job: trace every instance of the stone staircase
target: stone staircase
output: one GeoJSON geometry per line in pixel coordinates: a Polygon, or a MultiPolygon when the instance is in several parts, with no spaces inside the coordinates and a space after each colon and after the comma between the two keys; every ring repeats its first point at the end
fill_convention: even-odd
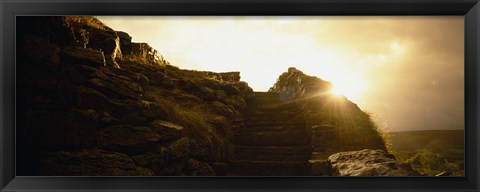
{"type": "Polygon", "coordinates": [[[255,95],[247,101],[248,106],[245,112],[244,119],[240,126],[235,129],[235,133],[233,141],[234,147],[233,156],[228,166],[227,176],[305,176],[310,175],[310,169],[308,161],[311,156],[311,150],[308,131],[307,132],[304,120],[299,115],[299,109],[292,103],[282,101],[277,93],[261,92],[255,92],[255,95]]]}

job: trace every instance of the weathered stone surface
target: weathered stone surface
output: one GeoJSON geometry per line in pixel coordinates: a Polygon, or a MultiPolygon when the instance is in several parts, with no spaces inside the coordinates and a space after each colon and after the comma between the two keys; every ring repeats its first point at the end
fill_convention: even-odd
{"type": "Polygon", "coordinates": [[[216,175],[213,169],[207,163],[198,161],[190,158],[190,159],[187,160],[184,172],[185,172],[186,175],[195,176],[214,176],[216,175]]]}
{"type": "Polygon", "coordinates": [[[192,143],[190,139],[185,137],[180,139],[179,139],[168,146],[166,150],[170,157],[170,158],[177,159],[189,155],[190,151],[190,147],[192,143]]]}
{"type": "Polygon", "coordinates": [[[154,144],[160,141],[163,138],[148,127],[137,127],[129,125],[117,125],[115,126],[111,126],[99,131],[97,138],[99,145],[100,146],[105,149],[110,150],[123,152],[129,154],[140,154],[147,151],[151,150],[155,146],[154,144]]]}
{"type": "Polygon", "coordinates": [[[216,96],[218,101],[222,101],[223,102],[227,99],[227,95],[226,95],[225,91],[221,90],[216,90],[215,93],[216,96]]]}
{"type": "Polygon", "coordinates": [[[89,151],[75,152],[68,152],[62,151],[51,154],[46,158],[41,161],[39,175],[58,176],[153,176],[154,172],[149,169],[137,166],[130,157],[122,153],[112,152],[101,150],[87,150],[89,151]]]}
{"type": "Polygon", "coordinates": [[[18,50],[20,55],[18,73],[18,119],[18,142],[19,150],[26,150],[20,157],[20,162],[33,162],[21,173],[36,175],[42,158],[42,174],[57,175],[215,175],[209,164],[213,162],[225,162],[228,153],[229,139],[232,135],[231,120],[240,116],[240,110],[246,106],[244,98],[245,92],[252,91],[245,82],[240,82],[239,72],[225,73],[208,72],[213,78],[200,72],[183,70],[169,66],[159,53],[146,43],[131,43],[131,36],[123,32],[116,32],[107,27],[102,27],[94,17],[67,17],[40,19],[45,22],[34,24],[39,29],[47,23],[49,28],[40,34],[36,31],[31,31],[27,25],[21,27],[18,50]],[[204,121],[197,126],[194,122],[185,122],[184,127],[171,123],[183,119],[197,120],[189,116],[198,114],[204,121]],[[188,108],[194,109],[193,113],[189,113],[188,108]],[[75,23],[86,21],[89,23],[75,23]]]}
{"type": "Polygon", "coordinates": [[[331,155],[328,159],[328,161],[331,167],[332,174],[335,176],[421,176],[407,165],[399,162],[395,160],[393,155],[389,154],[382,150],[378,150],[364,149],[365,150],[355,151],[342,152],[331,155]]]}
{"type": "Polygon", "coordinates": [[[121,51],[124,55],[131,52],[131,43],[132,38],[128,33],[120,31],[116,31],[117,34],[120,39],[120,43],[121,51]]]}
{"type": "Polygon", "coordinates": [[[211,104],[212,109],[216,112],[220,114],[229,118],[233,118],[235,115],[234,110],[222,103],[217,101],[213,101],[211,104]]]}
{"type": "Polygon", "coordinates": [[[217,116],[210,121],[210,122],[213,126],[215,128],[214,131],[218,134],[223,136],[227,136],[228,134],[232,132],[232,130],[230,130],[231,126],[229,119],[224,116],[217,116]]]}
{"type": "Polygon", "coordinates": [[[130,54],[139,59],[145,61],[144,65],[145,64],[152,64],[157,63],[159,62],[164,63],[164,61],[163,57],[159,54],[157,50],[153,49],[151,46],[146,43],[131,43],[131,50],[130,54]]]}
{"type": "Polygon", "coordinates": [[[75,46],[70,46],[65,48],[64,48],[63,52],[67,60],[76,63],[88,65],[99,66],[106,66],[105,62],[106,62],[103,52],[97,50],[75,46]]]}
{"type": "Polygon", "coordinates": [[[240,81],[240,72],[226,72],[224,73],[217,73],[221,76],[221,80],[226,81],[232,82],[236,82],[240,81]]]}
{"type": "Polygon", "coordinates": [[[121,31],[116,31],[117,34],[120,39],[124,40],[129,41],[131,42],[132,38],[128,33],[121,31]]]}
{"type": "Polygon", "coordinates": [[[201,87],[201,95],[200,95],[202,99],[208,101],[212,101],[216,99],[215,91],[210,88],[206,87],[201,87]]]}
{"type": "Polygon", "coordinates": [[[176,176],[185,175],[189,175],[184,170],[187,165],[186,158],[189,154],[190,148],[190,142],[188,138],[182,138],[167,146],[160,147],[156,152],[150,152],[132,157],[136,163],[142,166],[147,167],[153,170],[156,175],[172,175],[176,176]]]}
{"type": "Polygon", "coordinates": [[[237,95],[232,97],[229,97],[227,100],[228,103],[232,104],[235,108],[235,109],[240,110],[242,110],[247,107],[247,104],[244,98],[244,97],[237,95]]]}
{"type": "Polygon", "coordinates": [[[75,100],[76,106],[82,109],[93,109],[102,114],[105,112],[112,115],[116,116],[126,113],[127,107],[121,103],[115,101],[108,98],[102,93],[94,89],[88,88],[80,87],[77,92],[75,100]]]}
{"type": "Polygon", "coordinates": [[[151,126],[152,130],[163,137],[164,139],[169,140],[177,139],[181,137],[185,130],[184,127],[181,126],[167,121],[161,120],[154,120],[151,124],[151,126]]]}
{"type": "Polygon", "coordinates": [[[142,94],[143,90],[142,86],[132,81],[130,81],[119,78],[118,78],[113,77],[108,80],[101,79],[95,78],[89,79],[87,83],[89,85],[107,95],[118,98],[125,99],[137,99],[141,97],[141,92],[142,94]]]}
{"type": "Polygon", "coordinates": [[[237,95],[241,93],[240,89],[236,87],[234,83],[222,83],[221,86],[222,86],[222,90],[226,92],[227,95],[237,95]]]}
{"type": "Polygon", "coordinates": [[[141,86],[145,88],[146,87],[148,87],[149,83],[149,78],[143,74],[141,73],[137,73],[135,77],[136,82],[138,82],[141,86]]]}
{"type": "Polygon", "coordinates": [[[102,50],[104,52],[106,64],[108,66],[118,68],[120,67],[117,62],[117,61],[121,60],[122,56],[122,53],[120,47],[120,40],[115,31],[107,30],[92,30],[92,31],[89,37],[89,47],[96,49],[102,50]]]}

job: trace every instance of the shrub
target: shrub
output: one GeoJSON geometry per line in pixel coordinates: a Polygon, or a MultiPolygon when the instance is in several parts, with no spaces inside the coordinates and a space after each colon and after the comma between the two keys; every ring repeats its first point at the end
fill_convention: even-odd
{"type": "Polygon", "coordinates": [[[430,176],[434,176],[445,171],[449,172],[454,176],[463,176],[463,161],[449,161],[448,158],[440,154],[433,152],[429,150],[422,149],[417,151],[408,153],[402,152],[394,152],[394,154],[397,158],[397,159],[410,165],[412,168],[420,173],[430,176]]]}

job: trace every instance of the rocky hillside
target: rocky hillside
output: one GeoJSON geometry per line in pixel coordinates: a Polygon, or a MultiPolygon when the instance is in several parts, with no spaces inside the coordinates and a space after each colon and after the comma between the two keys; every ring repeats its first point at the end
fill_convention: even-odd
{"type": "Polygon", "coordinates": [[[277,82],[268,93],[254,92],[246,82],[240,81],[240,72],[220,73],[179,69],[164,59],[160,53],[145,43],[135,43],[129,34],[109,28],[93,17],[82,16],[52,17],[22,17],[17,17],[16,96],[17,175],[124,176],[194,176],[233,175],[238,176],[263,175],[311,175],[344,176],[417,175],[386,152],[385,144],[368,115],[347,99],[329,94],[330,83],[291,68],[280,76],[277,82]]]}
{"type": "Polygon", "coordinates": [[[127,33],[113,30],[92,17],[17,17],[17,24],[17,123],[17,156],[18,164],[17,175],[137,175],[141,176],[158,175],[215,175],[219,165],[228,160],[230,149],[231,129],[236,120],[242,117],[241,110],[246,107],[245,97],[253,92],[246,82],[241,82],[239,72],[219,73],[182,70],[169,64],[158,52],[147,44],[131,42],[132,37],[127,33]]]}

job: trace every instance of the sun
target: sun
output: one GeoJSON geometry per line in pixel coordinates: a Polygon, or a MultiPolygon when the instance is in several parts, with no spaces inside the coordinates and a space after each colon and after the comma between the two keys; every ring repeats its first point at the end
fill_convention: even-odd
{"type": "Polygon", "coordinates": [[[362,79],[359,79],[350,77],[342,77],[344,78],[340,78],[332,80],[331,81],[333,87],[331,89],[331,93],[336,96],[344,96],[353,101],[358,102],[359,98],[365,93],[366,85],[362,79]]]}

